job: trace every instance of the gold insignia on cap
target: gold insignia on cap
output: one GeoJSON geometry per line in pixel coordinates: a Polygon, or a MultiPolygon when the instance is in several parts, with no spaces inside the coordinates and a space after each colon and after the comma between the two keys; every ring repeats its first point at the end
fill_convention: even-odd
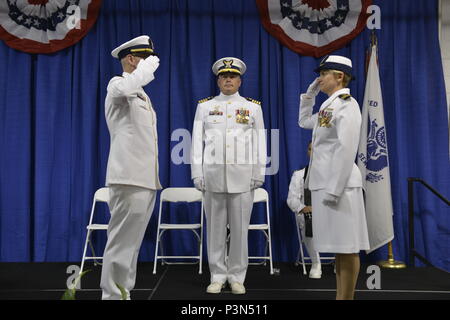
{"type": "Polygon", "coordinates": [[[233,60],[223,60],[223,65],[224,63],[225,68],[231,68],[233,64],[233,60]]]}

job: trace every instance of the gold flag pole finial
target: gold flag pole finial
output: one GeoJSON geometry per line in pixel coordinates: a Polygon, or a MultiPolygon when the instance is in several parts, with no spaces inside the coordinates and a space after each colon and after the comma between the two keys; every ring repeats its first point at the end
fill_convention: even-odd
{"type": "Polygon", "coordinates": [[[376,30],[372,30],[371,35],[371,44],[372,48],[373,46],[378,44],[377,37],[375,31],[376,30]]]}
{"type": "Polygon", "coordinates": [[[378,265],[384,268],[399,269],[406,268],[406,264],[403,262],[399,261],[395,261],[393,254],[392,243],[392,241],[388,243],[388,260],[378,262],[378,265]]]}

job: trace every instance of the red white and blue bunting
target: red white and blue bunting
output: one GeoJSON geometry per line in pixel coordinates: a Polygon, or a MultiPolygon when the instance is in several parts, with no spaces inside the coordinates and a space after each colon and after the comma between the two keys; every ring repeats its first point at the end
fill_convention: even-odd
{"type": "Polygon", "coordinates": [[[7,45],[15,49],[29,53],[52,53],[63,49],[73,45],[85,36],[96,21],[102,0],[0,0],[0,39],[4,40],[7,45]]]}
{"type": "Polygon", "coordinates": [[[262,24],[269,33],[280,41],[283,45],[300,54],[309,56],[320,57],[330,53],[344,46],[353,39],[364,29],[368,17],[367,10],[368,6],[372,4],[372,0],[256,0],[260,13],[262,24]]]}

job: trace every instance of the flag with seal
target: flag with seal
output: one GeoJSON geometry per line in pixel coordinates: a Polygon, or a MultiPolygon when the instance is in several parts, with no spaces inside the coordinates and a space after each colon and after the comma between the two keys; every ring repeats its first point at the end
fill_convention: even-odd
{"type": "Polygon", "coordinates": [[[73,45],[83,38],[94,24],[96,22],[101,5],[102,0],[2,0],[0,3],[0,38],[9,46],[17,50],[29,53],[52,53],[66,48],[73,45]]]}
{"type": "Polygon", "coordinates": [[[330,53],[344,46],[353,39],[364,29],[368,17],[367,8],[372,4],[372,0],[256,0],[259,10],[262,23],[265,29],[285,46],[293,51],[306,56],[320,57],[330,53]]]}
{"type": "Polygon", "coordinates": [[[366,220],[367,220],[370,248],[367,253],[369,253],[392,241],[394,237],[393,222],[393,211],[388,154],[388,149],[384,117],[383,103],[378,62],[377,45],[376,41],[372,40],[364,98],[362,109],[362,123],[357,163],[362,175],[363,185],[365,193],[366,220]]]}

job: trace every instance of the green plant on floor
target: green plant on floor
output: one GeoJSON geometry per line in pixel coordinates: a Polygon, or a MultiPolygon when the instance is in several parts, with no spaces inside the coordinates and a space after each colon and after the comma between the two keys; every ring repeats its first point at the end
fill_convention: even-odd
{"type": "MultiPolygon", "coordinates": [[[[65,291],[61,299],[62,300],[76,300],[76,288],[78,283],[83,276],[87,273],[91,271],[92,270],[88,270],[84,271],[80,274],[78,276],[74,281],[73,285],[65,291]]],[[[116,283],[115,282],[116,285],[119,289],[121,293],[121,300],[127,300],[128,296],[128,295],[125,289],[120,285],[116,283]]]]}
{"type": "Polygon", "coordinates": [[[61,298],[61,300],[76,300],[76,288],[81,278],[87,273],[91,271],[92,270],[86,270],[84,271],[76,277],[72,286],[66,290],[61,298]]]}
{"type": "Polygon", "coordinates": [[[126,291],[123,287],[116,283],[115,283],[116,285],[119,289],[121,293],[121,300],[127,300],[128,296],[127,292],[126,291]]]}

